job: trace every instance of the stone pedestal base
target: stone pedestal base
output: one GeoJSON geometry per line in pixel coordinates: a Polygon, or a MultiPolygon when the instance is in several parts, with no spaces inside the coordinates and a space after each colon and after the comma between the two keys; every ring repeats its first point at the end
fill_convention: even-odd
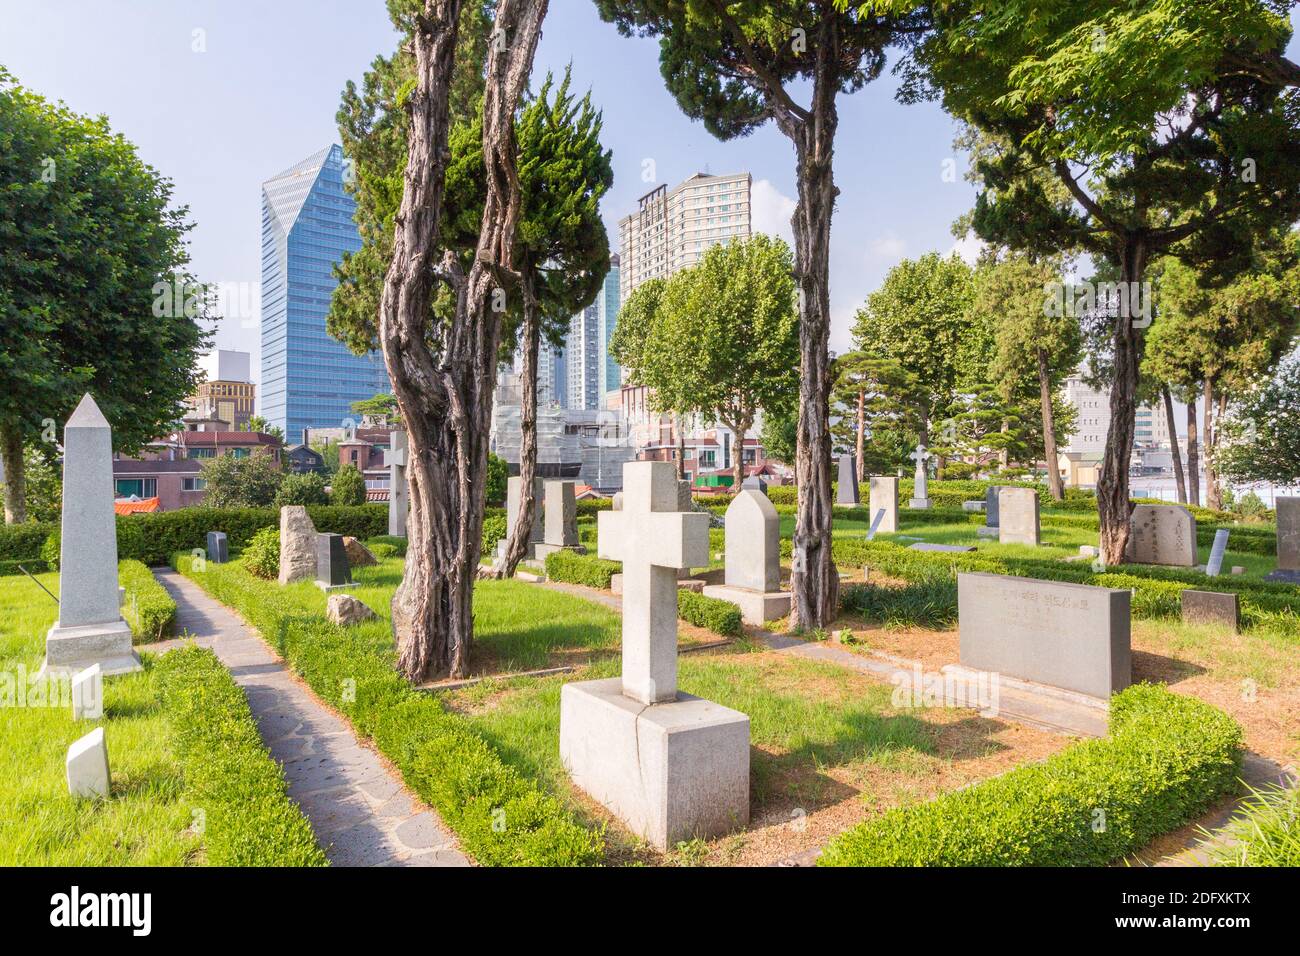
{"type": "Polygon", "coordinates": [[[705,596],[728,601],[739,606],[743,622],[760,627],[768,621],[776,620],[786,616],[790,610],[792,595],[788,592],[762,592],[726,585],[708,585],[702,590],[705,596]]]}
{"type": "Polygon", "coordinates": [[[927,498],[913,498],[909,500],[909,508],[919,510],[929,510],[931,507],[931,499],[927,498]]]}
{"type": "Polygon", "coordinates": [[[132,638],[129,626],[123,619],[112,623],[77,627],[62,627],[56,623],[47,634],[46,657],[38,677],[70,676],[98,662],[105,677],[142,670],[140,658],[132,648],[132,638]]]}
{"type": "Polygon", "coordinates": [[[631,830],[662,851],[685,839],[719,836],[749,823],[749,717],[707,700],[680,693],[676,701],[646,706],[623,695],[621,678],[564,684],[561,696],[560,751],[562,762],[576,785],[619,817],[631,830]]]}
{"type": "Polygon", "coordinates": [[[334,585],[330,585],[320,581],[315,581],[316,586],[326,593],[331,593],[355,589],[361,585],[356,582],[352,582],[334,585]]]}

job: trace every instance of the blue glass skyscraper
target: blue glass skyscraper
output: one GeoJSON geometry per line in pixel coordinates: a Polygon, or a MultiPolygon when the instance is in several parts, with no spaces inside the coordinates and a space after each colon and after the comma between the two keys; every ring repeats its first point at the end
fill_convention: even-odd
{"type": "Polygon", "coordinates": [[[326,333],[325,320],[336,281],[331,270],[345,252],[357,251],[362,243],[353,220],[354,201],[344,188],[344,160],[342,148],[335,144],[312,155],[263,184],[261,413],[270,424],[283,428],[287,443],[302,442],[303,428],[340,427],[345,420],[355,418],[351,403],[391,389],[382,359],[378,352],[358,357],[326,333]]]}

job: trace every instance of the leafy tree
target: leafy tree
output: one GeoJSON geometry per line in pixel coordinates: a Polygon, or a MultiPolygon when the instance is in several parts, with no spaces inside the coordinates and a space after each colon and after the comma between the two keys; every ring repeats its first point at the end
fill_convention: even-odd
{"type": "Polygon", "coordinates": [[[390,393],[379,393],[368,399],[359,400],[351,404],[351,410],[359,416],[376,420],[390,426],[400,424],[400,416],[395,397],[390,393]]]}
{"type": "Polygon", "coordinates": [[[26,518],[25,445],[53,441],[48,424],[65,422],[85,392],[90,392],[112,426],[116,450],[131,452],[170,429],[185,413],[184,399],[199,385],[197,358],[211,338],[195,321],[206,314],[208,294],[186,271],[187,208],[171,209],[172,184],[139,159],[133,146],[110,128],[106,118],[81,117],[24,89],[0,67],[0,260],[6,264],[0,271],[0,452],[5,474],[5,522],[20,522],[26,518]]]}
{"type": "Polygon", "coordinates": [[[760,437],[766,457],[788,464],[795,460],[798,428],[798,410],[796,401],[787,399],[779,402],[764,411],[760,432],[760,437]]]}
{"type": "MultiPolygon", "coordinates": [[[[1241,59],[1280,54],[1291,34],[1285,16],[1254,0],[1191,4],[1160,0],[1123,4],[1100,0],[972,0],[930,5],[936,28],[919,47],[903,88],[912,99],[941,93],[946,110],[1009,144],[1002,156],[978,161],[984,184],[971,221],[982,239],[1039,256],[1081,251],[1117,269],[1124,304],[1113,313],[1102,312],[1110,331],[1111,419],[1098,493],[1103,561],[1121,564],[1129,533],[1129,459],[1133,443],[1146,313],[1131,306],[1143,295],[1148,263],[1168,253],[1190,263],[1213,263],[1220,275],[1233,275],[1249,257],[1253,238],[1300,214],[1300,142],[1294,94],[1284,90],[1287,79],[1242,69],[1241,59]],[[1044,173],[1055,174],[1074,202],[1065,207],[1042,185],[1044,173]]],[[[912,8],[912,0],[895,0],[887,9],[912,8]]]]}
{"type": "Polygon", "coordinates": [[[830,326],[829,265],[831,222],[837,190],[832,169],[839,94],[856,92],[883,72],[886,48],[924,26],[921,14],[881,15],[871,10],[842,10],[823,0],[745,0],[741,2],[690,0],[595,0],[602,19],[616,24],[623,35],[659,36],[661,71],[668,87],[687,116],[702,120],[708,132],[723,140],[745,136],[772,120],[794,146],[798,202],[792,222],[795,239],[793,274],[799,289],[800,329],[799,428],[795,471],[799,493],[794,540],[793,606],[791,620],[793,628],[817,628],[829,624],[838,613],[838,577],[830,550],[833,513],[829,401],[832,384],[828,343],[830,326]],[[808,95],[806,106],[794,97],[808,95]]]}
{"type": "Polygon", "coordinates": [[[335,505],[350,506],[358,506],[366,503],[366,487],[364,477],[354,464],[346,464],[339,468],[332,478],[330,488],[330,503],[335,505]]]}
{"type": "Polygon", "coordinates": [[[489,453],[487,472],[487,482],[485,494],[485,499],[488,504],[494,506],[502,506],[506,500],[509,474],[507,462],[493,453],[489,453]]]}
{"type": "Polygon", "coordinates": [[[269,507],[273,505],[284,477],[280,465],[269,452],[259,451],[245,458],[238,458],[230,454],[221,454],[204,462],[201,468],[201,476],[206,482],[205,504],[212,507],[269,507]]]}
{"type": "Polygon", "coordinates": [[[24,479],[27,517],[31,520],[43,522],[56,522],[60,519],[62,508],[62,477],[57,461],[50,461],[48,446],[28,443],[24,450],[24,479]]]}
{"type": "Polygon", "coordinates": [[[1228,416],[1222,421],[1220,446],[1217,455],[1218,470],[1223,477],[1236,482],[1269,482],[1290,486],[1300,482],[1300,361],[1292,359],[1281,368],[1275,378],[1264,386],[1251,389],[1231,400],[1228,416]]]}
{"type": "Polygon", "coordinates": [[[989,372],[991,381],[998,383],[1001,400],[1010,402],[1023,390],[1022,383],[1029,377],[1037,385],[1049,487],[1054,500],[1063,500],[1064,492],[1057,463],[1056,427],[1053,400],[1065,379],[1079,366],[1082,344],[1078,323],[1071,313],[1044,307],[1053,286],[1062,286],[1058,267],[1053,264],[1013,255],[976,270],[972,311],[993,330],[994,356],[989,372]]]}
{"type": "Polygon", "coordinates": [[[1195,405],[1198,397],[1204,402],[1201,435],[1204,450],[1208,508],[1221,509],[1223,502],[1215,461],[1217,438],[1216,420],[1222,417],[1233,394],[1241,393],[1269,375],[1293,344],[1300,321],[1300,253],[1294,234],[1268,247],[1258,247],[1254,266],[1220,288],[1207,287],[1203,272],[1171,259],[1162,265],[1159,314],[1148,336],[1143,369],[1156,379],[1183,392],[1189,407],[1189,464],[1195,464],[1190,451],[1195,429],[1195,405]]]}
{"type": "Polygon", "coordinates": [[[956,255],[945,258],[932,252],[916,260],[904,260],[890,270],[880,288],[873,292],[856,315],[852,333],[856,348],[890,364],[893,385],[907,384],[905,390],[881,389],[881,399],[896,406],[891,410],[896,419],[914,418],[920,442],[931,445],[931,428],[947,417],[962,377],[964,355],[970,349],[968,316],[973,294],[972,269],[956,255]]]}
{"type": "Polygon", "coordinates": [[[324,476],[315,472],[285,474],[275,497],[275,506],[278,508],[290,505],[321,505],[329,503],[329,497],[326,491],[326,482],[324,476]]]}
{"type": "MultiPolygon", "coordinates": [[[[761,234],[710,247],[697,265],[678,272],[667,281],[656,319],[650,327],[637,368],[642,382],[653,390],[655,403],[663,409],[722,423],[742,442],[762,409],[775,406],[798,386],[798,326],[789,248],[781,241],[761,234]]],[[[744,479],[743,460],[738,444],[734,465],[734,487],[739,488],[744,479]]]]}

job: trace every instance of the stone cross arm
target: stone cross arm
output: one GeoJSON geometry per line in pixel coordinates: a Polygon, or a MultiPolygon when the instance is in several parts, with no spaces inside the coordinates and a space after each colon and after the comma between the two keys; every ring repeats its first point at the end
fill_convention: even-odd
{"type": "Polygon", "coordinates": [[[606,559],[675,569],[701,567],[709,564],[709,514],[693,512],[653,512],[624,510],[619,512],[603,511],[598,513],[598,556],[606,559]]]}

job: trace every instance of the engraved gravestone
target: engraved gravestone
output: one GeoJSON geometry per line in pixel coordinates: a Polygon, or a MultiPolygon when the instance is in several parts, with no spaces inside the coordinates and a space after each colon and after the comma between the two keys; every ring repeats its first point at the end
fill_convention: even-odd
{"type": "Polygon", "coordinates": [[[1196,566],[1196,522],[1189,509],[1178,505],[1149,505],[1139,504],[1134,507],[1131,519],[1129,540],[1125,554],[1125,560],[1134,563],[1192,567],[1196,566]]]}
{"type": "Polygon", "coordinates": [[[1268,580],[1283,581],[1300,584],[1300,497],[1277,497],[1275,501],[1277,532],[1277,569],[1266,576],[1268,580]]]}
{"type": "Polygon", "coordinates": [[[999,544],[1024,544],[1037,546],[1040,542],[1040,504],[1037,492],[1033,488],[1001,487],[998,494],[999,530],[999,544]]]}
{"type": "Polygon", "coordinates": [[[958,575],[960,659],[964,666],[1067,689],[1099,698],[1107,698],[1131,684],[1130,591],[986,573],[962,573],[958,575]]]}
{"type": "Polygon", "coordinates": [[[351,569],[342,535],[330,533],[317,534],[316,543],[316,583],[322,590],[331,591],[354,586],[351,573],[351,569]]]}
{"type": "Polygon", "coordinates": [[[883,514],[874,530],[886,533],[897,533],[899,526],[898,522],[899,508],[899,479],[895,477],[876,476],[869,479],[869,508],[872,516],[883,514]]]}

